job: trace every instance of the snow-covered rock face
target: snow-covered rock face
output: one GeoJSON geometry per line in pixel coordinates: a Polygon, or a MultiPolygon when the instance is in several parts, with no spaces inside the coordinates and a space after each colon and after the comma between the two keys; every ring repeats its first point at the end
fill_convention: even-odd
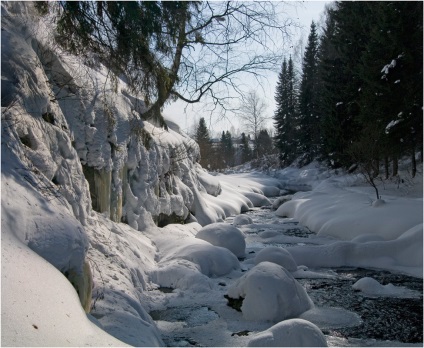
{"type": "Polygon", "coordinates": [[[226,248],[232,252],[235,256],[240,258],[245,256],[245,251],[246,247],[245,238],[242,232],[237,228],[233,226],[226,223],[215,223],[207,226],[203,228],[196,234],[196,238],[204,240],[212,244],[213,245],[226,248]]]}
{"type": "Polygon", "coordinates": [[[235,282],[228,290],[228,296],[233,299],[244,298],[241,310],[245,319],[250,320],[267,320],[277,322],[286,319],[296,317],[313,307],[313,303],[304,289],[293,277],[286,269],[274,263],[266,262],[262,262],[253,268],[235,282]]]}
{"type": "Polygon", "coordinates": [[[281,322],[273,326],[267,330],[259,333],[253,336],[248,343],[248,347],[327,347],[327,343],[324,335],[318,327],[311,322],[301,319],[290,319],[281,322]]]}
{"type": "Polygon", "coordinates": [[[2,88],[3,117],[11,124],[7,134],[19,141],[20,156],[24,158],[56,186],[72,207],[74,215],[84,224],[92,208],[118,222],[123,221],[140,230],[145,229],[152,221],[161,226],[174,222],[184,222],[192,212],[202,216],[205,210],[200,203],[194,206],[196,190],[204,191],[208,194],[217,195],[222,191],[219,182],[196,166],[196,160],[199,156],[199,146],[188,137],[173,130],[166,131],[142,119],[140,114],[145,108],[142,97],[131,95],[126,85],[120,80],[111,79],[109,72],[101,64],[91,68],[80,59],[51,48],[51,40],[43,22],[28,21],[28,26],[22,25],[23,11],[31,12],[36,19],[35,10],[30,6],[9,6],[4,11],[17,11],[12,17],[4,16],[2,36],[2,83],[10,88],[2,88]],[[22,32],[16,33],[15,28],[22,26],[22,32]]]}

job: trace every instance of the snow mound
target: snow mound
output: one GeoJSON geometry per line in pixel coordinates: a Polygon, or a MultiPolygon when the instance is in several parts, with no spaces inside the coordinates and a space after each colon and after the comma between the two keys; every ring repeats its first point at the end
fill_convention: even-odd
{"type": "Polygon", "coordinates": [[[265,186],[261,188],[263,193],[266,197],[274,197],[279,196],[281,191],[280,190],[278,187],[274,186],[265,186]]]}
{"type": "Polygon", "coordinates": [[[327,235],[345,240],[351,240],[359,235],[368,234],[378,235],[387,240],[395,239],[412,227],[422,222],[423,200],[415,200],[398,198],[377,206],[372,206],[368,195],[360,192],[353,192],[332,186],[328,183],[322,186],[322,190],[316,190],[309,192],[295,194],[292,200],[285,203],[276,210],[276,216],[296,218],[303,225],[320,235],[327,235]]]}
{"type": "Polygon", "coordinates": [[[241,310],[245,319],[250,320],[263,320],[278,321],[299,316],[300,314],[313,307],[313,303],[304,289],[293,277],[286,269],[274,263],[268,262],[262,262],[254,267],[236,281],[228,290],[228,296],[235,299],[244,298],[241,310]]]}
{"type": "Polygon", "coordinates": [[[5,232],[2,228],[2,303],[1,313],[2,319],[1,342],[3,346],[126,346],[126,344],[108,334],[89,320],[80,303],[77,293],[70,283],[56,268],[36,254],[9,232],[5,232]]]}
{"type": "Polygon", "coordinates": [[[327,347],[327,343],[324,335],[317,326],[303,319],[291,319],[280,322],[267,330],[257,334],[250,339],[247,346],[250,347],[327,347]]]}
{"type": "Polygon", "coordinates": [[[390,283],[386,285],[383,285],[373,278],[369,277],[365,277],[358,280],[352,287],[355,290],[361,291],[365,296],[375,297],[379,296],[384,297],[390,297],[411,298],[415,298],[421,295],[416,291],[411,290],[405,287],[397,287],[390,283]]]}
{"type": "Polygon", "coordinates": [[[417,277],[422,278],[423,274],[423,224],[420,224],[410,229],[394,240],[382,241],[371,241],[366,243],[362,243],[342,241],[337,241],[327,245],[321,245],[317,246],[309,245],[289,247],[287,249],[292,255],[297,264],[305,265],[312,268],[329,267],[354,267],[375,268],[388,270],[405,273],[417,277]]]}
{"type": "Polygon", "coordinates": [[[197,177],[200,183],[208,194],[209,194],[216,197],[217,196],[222,192],[222,189],[220,184],[218,180],[213,176],[207,173],[201,169],[200,164],[197,171],[197,177]]]}
{"type": "Polygon", "coordinates": [[[223,247],[231,251],[235,256],[240,258],[245,256],[245,251],[246,247],[245,238],[242,232],[237,228],[229,224],[225,223],[215,223],[207,226],[198,231],[196,238],[204,240],[216,246],[223,247]]]}
{"type": "Polygon", "coordinates": [[[264,261],[268,261],[279,265],[291,272],[297,271],[297,265],[292,256],[286,249],[278,247],[268,247],[259,251],[256,256],[254,260],[255,264],[258,264],[264,261]]]}
{"type": "Polygon", "coordinates": [[[231,271],[240,269],[240,265],[238,259],[232,252],[225,248],[212,245],[208,242],[199,239],[195,239],[188,243],[175,247],[162,261],[162,262],[171,260],[182,259],[190,261],[199,267],[201,273],[209,277],[220,276],[230,273],[231,271]]]}
{"type": "Polygon", "coordinates": [[[362,321],[361,317],[355,313],[342,308],[329,307],[323,308],[315,307],[303,313],[299,317],[310,322],[316,325],[322,330],[336,329],[341,328],[354,327],[360,325],[362,321]]]}
{"type": "Polygon", "coordinates": [[[292,199],[292,195],[286,195],[278,198],[273,202],[272,207],[273,210],[276,210],[284,203],[291,200],[292,199]]]}
{"type": "Polygon", "coordinates": [[[199,266],[187,260],[181,259],[171,260],[159,265],[157,269],[153,270],[150,275],[150,278],[152,282],[157,284],[162,287],[175,288],[182,290],[189,290],[197,292],[206,292],[211,290],[213,286],[209,278],[201,273],[199,266]]]}
{"type": "Polygon", "coordinates": [[[253,223],[252,219],[248,216],[244,214],[240,214],[240,215],[235,216],[233,220],[233,225],[236,226],[241,225],[245,225],[252,224],[253,223]]]}
{"type": "Polygon", "coordinates": [[[271,201],[266,197],[262,194],[253,192],[243,192],[243,195],[249,199],[252,203],[254,207],[259,207],[264,206],[271,205],[271,201]]]}

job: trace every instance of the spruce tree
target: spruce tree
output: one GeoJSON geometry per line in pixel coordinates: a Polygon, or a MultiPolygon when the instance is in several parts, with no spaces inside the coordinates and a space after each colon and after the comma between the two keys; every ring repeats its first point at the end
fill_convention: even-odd
{"type": "Polygon", "coordinates": [[[234,166],[235,152],[232,141],[232,137],[230,132],[228,131],[224,132],[223,130],[221,137],[220,144],[220,151],[219,156],[221,159],[221,168],[226,168],[234,166]]]}
{"type": "Polygon", "coordinates": [[[245,163],[251,160],[252,158],[252,152],[249,145],[249,141],[244,132],[241,135],[241,143],[240,147],[241,151],[241,163],[245,163]]]}
{"type": "Polygon", "coordinates": [[[296,131],[297,111],[296,83],[293,62],[290,56],[289,61],[284,60],[277,84],[275,98],[277,106],[273,119],[276,130],[276,134],[274,139],[276,148],[278,149],[280,159],[283,165],[288,165],[295,159],[298,152],[297,148],[298,144],[297,139],[298,135],[296,131]]]}
{"type": "Polygon", "coordinates": [[[303,153],[305,157],[305,162],[309,164],[318,154],[320,140],[319,123],[318,100],[319,81],[317,72],[318,68],[318,55],[319,41],[315,23],[312,22],[308,38],[308,42],[305,51],[302,66],[302,75],[299,93],[299,119],[300,133],[298,139],[303,153]]]}
{"type": "Polygon", "coordinates": [[[257,144],[258,158],[259,158],[265,155],[269,155],[273,153],[273,143],[271,138],[267,130],[263,129],[258,133],[257,144]]]}
{"type": "Polygon", "coordinates": [[[206,168],[210,168],[211,162],[212,157],[213,159],[213,150],[211,141],[208,129],[207,130],[205,119],[202,117],[199,122],[198,126],[196,130],[195,139],[199,146],[200,152],[200,162],[201,166],[206,168]]]}

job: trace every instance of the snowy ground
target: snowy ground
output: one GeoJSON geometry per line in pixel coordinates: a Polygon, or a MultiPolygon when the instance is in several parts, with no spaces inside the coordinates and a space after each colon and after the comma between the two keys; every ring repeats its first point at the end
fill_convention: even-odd
{"type": "MultiPolygon", "coordinates": [[[[300,317],[325,328],[338,327],[342,321],[348,326],[360,324],[361,319],[355,312],[333,308],[317,308],[297,279],[338,277],[330,268],[347,266],[389,270],[422,278],[422,198],[418,198],[421,188],[421,174],[411,186],[381,192],[386,203],[380,206],[373,205],[369,189],[352,176],[333,176],[328,180],[315,182],[313,191],[298,193],[264,220],[255,217],[255,212],[262,212],[260,206],[272,204],[261,192],[284,188],[284,175],[277,179],[255,172],[214,177],[221,182],[222,193],[216,197],[210,195],[206,202],[212,211],[222,198],[222,210],[234,211],[249,205],[253,216],[229,214],[224,222],[195,238],[202,226],[195,222],[184,225],[169,225],[161,229],[151,225],[141,233],[122,223],[115,223],[96,213],[89,219],[95,219],[87,227],[91,246],[88,251],[94,275],[92,321],[124,342],[135,345],[164,345],[246,346],[260,341],[258,337],[283,337],[287,326],[271,328],[277,322],[294,317],[300,317]],[[240,312],[228,306],[225,296],[246,298],[240,312]],[[220,234],[235,228],[234,222],[244,238],[220,239],[220,234]],[[325,230],[322,217],[331,222],[325,230]],[[354,224],[356,214],[360,214],[360,224],[354,224]],[[279,252],[271,245],[290,252],[279,252]],[[338,235],[334,226],[341,227],[338,235]],[[250,194],[253,198],[246,203],[250,194]]],[[[33,198],[26,193],[26,199],[31,210],[25,212],[15,205],[20,192],[17,176],[4,176],[2,180],[2,265],[3,288],[2,295],[2,337],[5,343],[26,345],[45,327],[53,328],[37,342],[41,345],[56,343],[70,344],[121,345],[119,341],[97,334],[94,341],[90,338],[97,328],[86,318],[82,309],[75,314],[66,311],[79,306],[66,301],[78,301],[73,289],[56,270],[47,264],[29,278],[27,263],[37,265],[42,260],[16,238],[17,222],[30,221],[31,214],[37,215],[37,209],[54,209],[35,193],[33,198]],[[59,299],[45,289],[46,283],[36,279],[48,279],[55,281],[55,289],[61,289],[59,299]],[[76,324],[79,336],[62,334],[63,326],[67,330],[76,324]],[[39,317],[48,308],[54,308],[59,314],[47,318],[39,317]],[[22,249],[23,258],[10,258],[15,249],[22,249]],[[10,206],[21,215],[10,218],[10,206]],[[13,324],[27,315],[26,325],[13,324]],[[22,287],[19,279],[35,279],[22,287]],[[13,307],[14,298],[23,301],[22,306],[13,307]],[[23,275],[16,277],[15,269],[22,269],[23,275]],[[37,291],[28,297],[28,286],[37,291]],[[15,281],[6,282],[13,275],[15,281]],[[58,318],[67,319],[63,324],[58,318]]],[[[366,296],[423,297],[421,293],[397,286],[379,283],[365,277],[354,286],[366,296]]],[[[398,345],[402,343],[370,340],[348,340],[326,335],[327,345],[398,345]]],[[[309,345],[320,339],[313,335],[302,344],[309,345]]],[[[308,330],[308,325],[301,322],[295,330],[308,330]]],[[[302,179],[305,173],[300,169],[297,174],[302,179]]]]}
{"type": "MultiPolygon", "coordinates": [[[[422,164],[416,178],[411,179],[406,170],[380,186],[382,200],[374,202],[372,188],[365,186],[359,176],[330,171],[315,163],[301,169],[291,168],[265,173],[252,171],[210,175],[197,164],[198,146],[175,125],[169,124],[169,133],[140,118],[143,101],[129,94],[122,80],[116,93],[103,66],[91,67],[49,45],[50,28],[38,21],[30,2],[2,2],[2,86],[1,189],[2,272],[1,345],[34,346],[123,346],[202,345],[209,346],[284,345],[329,345],[389,345],[395,342],[349,340],[331,335],[328,330],[342,323],[355,326],[361,320],[354,311],[319,305],[306,280],[341,280],[334,269],[347,266],[377,269],[422,278],[422,164]],[[162,219],[185,221],[160,228],[154,224],[162,219]],[[227,306],[228,300],[241,311],[227,306]],[[273,205],[275,211],[261,209],[273,205]]],[[[373,279],[368,273],[351,285],[366,298],[422,298],[422,291],[373,279]]]]}
{"type": "MultiPolygon", "coordinates": [[[[227,218],[226,224],[244,220],[238,227],[245,236],[246,250],[245,258],[240,259],[240,268],[222,276],[208,277],[207,282],[209,289],[198,289],[198,283],[194,288],[163,285],[165,287],[148,293],[148,301],[156,304],[151,310],[165,341],[169,345],[236,346],[254,345],[256,341],[270,346],[269,341],[260,341],[258,337],[270,335],[268,329],[278,321],[286,319],[283,313],[288,313],[288,318],[299,317],[315,324],[326,331],[327,344],[334,346],[397,346],[405,344],[392,337],[390,341],[352,337],[344,338],[328,334],[331,330],[361,325],[362,319],[356,312],[336,307],[311,306],[309,298],[286,286],[284,274],[274,278],[279,269],[264,261],[269,261],[282,266],[296,279],[343,279],[333,269],[347,266],[386,270],[422,278],[422,198],[418,198],[421,188],[421,178],[417,178],[416,186],[412,185],[398,189],[388,187],[382,192],[387,206],[372,206],[372,192],[359,179],[352,176],[332,176],[330,180],[310,182],[317,189],[308,193],[299,193],[275,213],[269,212],[265,221],[261,214],[261,208],[255,208],[250,214],[227,218]],[[330,221],[337,218],[337,223],[343,227],[338,235],[317,230],[315,234],[305,227],[318,226],[323,214],[330,221]],[[311,202],[311,209],[303,214],[310,219],[303,224],[301,219],[290,216],[298,213],[298,208],[292,208],[293,204],[301,205],[306,194],[311,202]],[[238,312],[228,306],[225,296],[244,297],[242,312],[238,312]],[[360,224],[352,224],[355,210],[360,212],[360,224]],[[259,263],[261,276],[255,279],[258,269],[254,266],[259,263]],[[375,229],[376,221],[387,228],[375,229]],[[282,213],[283,208],[294,210],[290,213],[282,213]],[[290,298],[290,304],[284,303],[284,296],[290,298]],[[273,313],[277,307],[277,314],[284,316],[277,318],[273,313]],[[254,299],[249,301],[249,291],[254,299]],[[283,288],[280,298],[277,293],[283,288]],[[395,212],[389,208],[394,205],[395,212]]],[[[362,296],[422,299],[422,291],[392,284],[383,284],[369,277],[363,277],[352,286],[352,290],[362,291],[362,296]]],[[[257,180],[251,187],[256,190],[264,187],[269,179],[257,173],[245,173],[219,177],[224,188],[227,182],[241,190],[245,189],[248,180],[257,180]]],[[[282,328],[278,328],[281,337],[277,345],[292,341],[282,328]]],[[[312,340],[292,345],[313,345],[313,337],[312,340]]],[[[297,170],[300,179],[305,177],[305,171],[297,170]]]]}

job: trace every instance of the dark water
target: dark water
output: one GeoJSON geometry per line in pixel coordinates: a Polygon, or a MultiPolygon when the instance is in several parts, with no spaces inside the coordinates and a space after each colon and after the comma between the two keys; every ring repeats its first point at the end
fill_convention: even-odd
{"type": "MultiPolygon", "coordinates": [[[[319,269],[320,272],[330,271],[337,276],[329,279],[298,279],[318,308],[341,308],[356,314],[361,318],[362,322],[335,329],[321,329],[325,335],[347,339],[347,345],[355,345],[355,342],[362,342],[358,345],[372,346],[381,344],[389,345],[398,343],[423,343],[423,280],[405,275],[392,273],[387,271],[357,268],[319,269]],[[385,285],[390,283],[396,286],[402,286],[421,294],[418,298],[367,297],[352,288],[353,284],[363,277],[370,277],[385,285]]],[[[200,339],[187,335],[184,330],[192,327],[196,330],[206,324],[219,318],[219,314],[207,306],[197,305],[167,309],[159,311],[154,311],[150,313],[154,320],[174,323],[179,322],[184,328],[178,332],[168,332],[164,335],[163,340],[167,346],[202,346],[200,339]]],[[[293,220],[276,217],[274,212],[269,207],[264,209],[253,209],[247,213],[253,220],[253,224],[243,227],[244,232],[260,241],[277,231],[287,236],[304,239],[304,244],[309,244],[308,237],[315,234],[293,220]]],[[[230,336],[238,336],[249,335],[249,329],[234,333],[230,336]]],[[[162,288],[163,293],[172,293],[172,289],[162,288]]],[[[252,246],[247,245],[247,249],[252,250],[252,246]]],[[[260,248],[269,243],[262,243],[260,248]]],[[[216,331],[217,336],[223,334],[216,331]]],[[[287,244],[280,247],[291,246],[287,244]]],[[[298,245],[300,240],[295,240],[298,245]]],[[[253,249],[258,250],[256,245],[253,249]]],[[[233,219],[229,218],[228,223],[233,219]]]]}
{"type": "Polygon", "coordinates": [[[364,277],[372,277],[384,285],[391,283],[397,286],[402,286],[422,293],[423,280],[404,275],[394,274],[389,272],[361,269],[333,269],[342,279],[297,279],[305,288],[317,307],[340,307],[356,313],[362,318],[362,324],[358,326],[328,331],[323,330],[324,334],[347,338],[355,338],[397,341],[405,343],[423,343],[423,297],[413,299],[382,297],[370,298],[352,289],[352,285],[358,280],[364,277]]]}
{"type": "MultiPolygon", "coordinates": [[[[305,288],[317,307],[339,307],[353,312],[361,316],[362,322],[359,326],[343,328],[334,330],[323,330],[324,334],[339,337],[347,338],[370,339],[396,341],[404,343],[423,343],[423,280],[405,275],[392,273],[387,271],[351,268],[331,268],[339,276],[335,279],[297,279],[305,288]],[[396,286],[400,286],[417,291],[422,295],[418,298],[367,297],[352,288],[353,284],[363,277],[372,277],[383,285],[391,283],[396,286]]],[[[274,211],[268,209],[256,209],[248,212],[256,224],[276,223],[274,211]]],[[[285,225],[292,224],[292,228],[285,230],[283,234],[289,236],[304,237],[307,245],[306,239],[313,233],[304,227],[290,222],[281,222],[285,225]]]]}

